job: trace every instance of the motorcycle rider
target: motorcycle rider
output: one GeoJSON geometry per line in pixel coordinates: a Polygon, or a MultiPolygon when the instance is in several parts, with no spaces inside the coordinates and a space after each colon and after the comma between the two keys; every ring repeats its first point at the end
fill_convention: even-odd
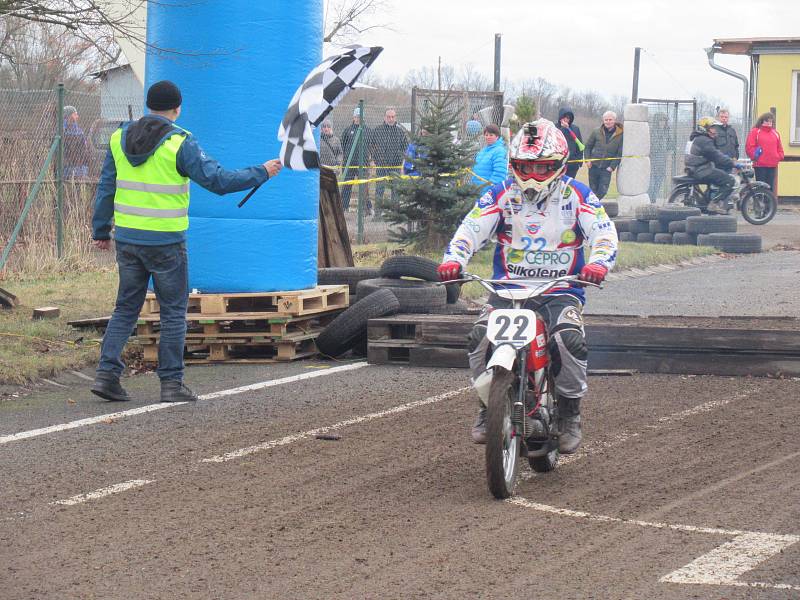
{"type": "Polygon", "coordinates": [[[734,160],[715,147],[715,139],[717,135],[717,127],[722,125],[710,117],[706,116],[699,119],[696,130],[690,134],[690,148],[685,158],[685,169],[688,175],[702,183],[713,186],[711,200],[707,207],[707,212],[725,214],[730,207],[726,202],[737,183],[737,179],[729,172],[738,165],[734,160]]]}
{"type": "MultiPolygon", "coordinates": [[[[566,138],[551,121],[539,119],[523,126],[511,142],[510,163],[513,176],[489,188],[464,219],[448,246],[438,272],[442,281],[457,279],[473,255],[492,239],[496,240],[493,279],[552,279],[560,276],[578,274],[581,280],[599,284],[614,265],[618,242],[616,230],[596,196],[586,185],[564,175],[569,152],[566,138]],[[584,243],[591,249],[587,262],[584,257],[584,243]]],[[[581,442],[580,402],[587,390],[587,349],[583,327],[582,308],[585,301],[583,285],[572,284],[549,292],[545,298],[530,300],[526,307],[537,311],[543,318],[550,336],[550,349],[559,409],[559,451],[565,454],[576,452],[581,442]]],[[[509,307],[511,303],[493,294],[470,334],[469,345],[469,361],[474,381],[486,371],[488,343],[485,336],[489,313],[492,309],[509,307]]],[[[486,443],[486,407],[482,404],[472,432],[474,443],[486,443]]]]}

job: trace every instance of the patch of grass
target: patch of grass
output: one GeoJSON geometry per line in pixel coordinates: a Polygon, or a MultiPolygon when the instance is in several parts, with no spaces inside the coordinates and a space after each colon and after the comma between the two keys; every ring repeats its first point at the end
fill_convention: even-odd
{"type": "Polygon", "coordinates": [[[16,295],[21,304],[12,310],[0,310],[0,383],[21,384],[38,378],[50,376],[65,369],[81,367],[97,360],[99,346],[95,340],[100,337],[100,333],[92,330],[78,331],[66,324],[70,320],[108,315],[113,308],[117,286],[117,271],[110,269],[95,271],[51,274],[38,277],[15,276],[1,280],[2,287],[16,295]],[[62,311],[57,319],[31,320],[33,309],[42,306],[56,306],[62,311]],[[84,341],[75,343],[81,337],[84,341]]]}

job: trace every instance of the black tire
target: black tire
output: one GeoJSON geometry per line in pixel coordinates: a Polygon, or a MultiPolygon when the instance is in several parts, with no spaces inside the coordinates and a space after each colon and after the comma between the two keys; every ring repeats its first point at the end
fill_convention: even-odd
{"type": "Polygon", "coordinates": [[[677,186],[671,193],[667,201],[668,205],[691,207],[698,207],[704,203],[702,197],[701,198],[693,186],[677,186]]]}
{"type": "Polygon", "coordinates": [[[669,233],[655,233],[654,236],[654,243],[659,244],[673,244],[673,234],[669,233]]]}
{"type": "Polygon", "coordinates": [[[618,216],[619,212],[619,205],[617,201],[602,201],[601,203],[605,210],[609,218],[613,218],[618,216]]]}
{"type": "Polygon", "coordinates": [[[650,233],[640,233],[636,235],[636,241],[640,243],[653,243],[654,239],[654,234],[650,233]]]}
{"type": "Polygon", "coordinates": [[[669,222],[668,227],[668,232],[671,233],[679,233],[677,232],[686,233],[686,220],[681,220],[679,221],[673,221],[669,222]]]}
{"type": "Polygon", "coordinates": [[[635,242],[636,240],[636,235],[630,232],[624,231],[618,234],[619,240],[619,241],[626,242],[635,242]]]}
{"type": "Polygon", "coordinates": [[[631,224],[634,220],[632,219],[617,218],[612,220],[618,233],[625,232],[629,232],[631,224]]]}
{"type": "Polygon", "coordinates": [[[696,235],[683,232],[675,232],[673,234],[672,241],[673,245],[697,245],[697,237],[696,235]]]}
{"type": "Polygon", "coordinates": [[[513,403],[516,398],[518,379],[515,374],[500,367],[495,367],[494,374],[491,384],[487,409],[485,458],[487,481],[490,492],[498,499],[504,499],[512,496],[516,485],[520,462],[521,435],[511,436],[513,403]]]}
{"type": "Polygon", "coordinates": [[[696,244],[699,246],[711,246],[710,234],[696,234],[696,244]]]}
{"type": "Polygon", "coordinates": [[[746,221],[754,225],[762,225],[767,223],[773,219],[777,210],[777,201],[772,191],[766,188],[756,188],[751,191],[742,197],[741,206],[741,211],[743,216],[746,221]]]}
{"type": "Polygon", "coordinates": [[[357,302],[344,311],[326,326],[316,339],[317,348],[321,354],[332,357],[336,357],[357,346],[361,340],[366,338],[368,320],[397,313],[400,309],[400,304],[393,292],[387,289],[379,290],[357,302]]]}
{"type": "Polygon", "coordinates": [[[643,205],[635,208],[635,219],[642,221],[649,221],[658,218],[658,207],[654,205],[643,205]]]}
{"type": "Polygon", "coordinates": [[[333,284],[337,284],[348,285],[350,289],[351,302],[355,302],[356,290],[357,283],[362,280],[378,277],[380,276],[380,269],[376,267],[333,267],[318,269],[318,284],[322,285],[333,284]]]}
{"type": "Polygon", "coordinates": [[[629,231],[635,235],[641,233],[649,233],[649,221],[632,220],[629,226],[629,231]]]}
{"type": "Polygon", "coordinates": [[[399,302],[401,312],[418,313],[426,313],[435,312],[444,307],[447,299],[445,287],[434,283],[420,280],[400,279],[377,278],[360,281],[357,286],[357,297],[359,301],[380,289],[391,289],[399,302]]]}
{"type": "Polygon", "coordinates": [[[737,220],[736,216],[722,215],[704,215],[689,217],[686,219],[687,223],[686,230],[687,233],[703,234],[716,233],[735,233],[737,230],[737,220]]]}
{"type": "Polygon", "coordinates": [[[726,253],[760,253],[762,250],[762,240],[761,236],[756,234],[733,233],[710,233],[709,240],[711,245],[726,253]]]}
{"type": "Polygon", "coordinates": [[[668,222],[682,221],[691,216],[698,216],[702,214],[702,212],[698,207],[684,206],[669,206],[659,207],[657,211],[657,219],[664,222],[668,222]]]}
{"type": "Polygon", "coordinates": [[[653,234],[666,233],[667,231],[667,227],[665,223],[659,220],[650,220],[648,223],[649,228],[648,232],[653,234]]]}
{"type": "MultiPolygon", "coordinates": [[[[415,256],[399,255],[388,258],[384,261],[380,269],[380,275],[375,277],[400,279],[404,277],[417,278],[425,281],[434,282],[439,282],[438,270],[439,263],[425,257],[415,256]]],[[[460,284],[445,285],[446,290],[447,302],[452,304],[457,301],[460,295],[461,288],[460,284]]]]}

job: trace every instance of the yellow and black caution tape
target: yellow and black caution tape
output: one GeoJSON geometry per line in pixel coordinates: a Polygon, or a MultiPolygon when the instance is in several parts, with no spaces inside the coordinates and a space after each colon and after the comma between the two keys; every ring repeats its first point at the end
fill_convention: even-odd
{"type": "MultiPolygon", "coordinates": [[[[394,174],[385,176],[359,179],[353,179],[337,182],[341,186],[351,186],[390,180],[398,178],[403,179],[410,179],[419,178],[415,175],[394,174]]],[[[567,161],[568,164],[608,161],[618,161],[627,158],[646,158],[646,155],[625,155],[618,157],[614,157],[587,159],[576,159],[567,161]]],[[[444,174],[443,177],[455,177],[465,173],[468,173],[482,181],[488,183],[492,182],[478,175],[471,169],[465,169],[455,173],[444,174]]],[[[364,166],[363,169],[400,169],[400,166],[364,166]]],[[[341,170],[341,166],[334,166],[322,165],[337,171],[341,170]]],[[[360,168],[359,166],[349,167],[354,170],[360,168]]]]}

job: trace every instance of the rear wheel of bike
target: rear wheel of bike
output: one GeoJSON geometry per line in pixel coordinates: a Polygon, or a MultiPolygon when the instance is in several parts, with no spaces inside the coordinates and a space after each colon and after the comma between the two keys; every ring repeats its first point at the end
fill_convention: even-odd
{"type": "Polygon", "coordinates": [[[496,366],[490,389],[487,410],[487,422],[486,426],[487,438],[485,451],[487,480],[490,491],[496,499],[504,499],[512,496],[516,483],[520,460],[521,435],[512,421],[513,407],[518,391],[518,378],[514,373],[496,366]]]}
{"type": "Polygon", "coordinates": [[[743,216],[746,221],[754,225],[762,225],[767,223],[775,216],[777,209],[777,202],[772,190],[765,188],[757,188],[743,195],[741,202],[741,211],[743,216]]]}
{"type": "Polygon", "coordinates": [[[703,205],[702,199],[693,186],[679,186],[673,190],[668,199],[668,204],[676,204],[690,207],[703,205]]]}
{"type": "MultiPolygon", "coordinates": [[[[528,460],[531,469],[537,472],[548,472],[554,470],[557,464],[559,457],[559,452],[557,443],[554,448],[546,454],[541,456],[529,456],[528,460]]],[[[542,392],[543,398],[543,402],[550,410],[550,421],[549,425],[551,434],[557,427],[557,422],[556,415],[553,411],[555,390],[553,377],[548,369],[545,379],[544,388],[542,392]]]]}

